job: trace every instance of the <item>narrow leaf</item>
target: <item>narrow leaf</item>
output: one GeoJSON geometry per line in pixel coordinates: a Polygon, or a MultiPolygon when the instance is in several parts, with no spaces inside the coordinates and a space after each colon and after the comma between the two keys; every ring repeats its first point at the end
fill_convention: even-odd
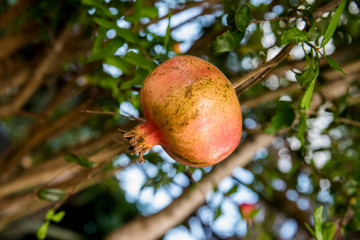
{"type": "Polygon", "coordinates": [[[287,44],[303,42],[308,40],[308,36],[302,31],[297,28],[293,28],[284,32],[281,38],[281,42],[283,45],[287,45],[287,44]]]}
{"type": "Polygon", "coordinates": [[[151,71],[157,66],[155,63],[149,60],[140,54],[132,51],[130,51],[126,53],[126,55],[122,59],[132,64],[136,65],[140,67],[148,70],[151,71]]]}
{"type": "Polygon", "coordinates": [[[226,52],[231,50],[238,46],[245,34],[243,32],[228,30],[222,34],[221,35],[216,37],[216,40],[212,43],[212,47],[215,52],[226,52]]]}
{"type": "Polygon", "coordinates": [[[298,128],[298,132],[296,136],[299,140],[300,141],[302,146],[304,145],[305,141],[305,137],[304,137],[306,129],[307,129],[307,125],[306,114],[305,112],[300,112],[300,120],[298,128]]]}
{"type": "Polygon", "coordinates": [[[276,133],[283,128],[291,126],[291,125],[295,118],[295,114],[293,109],[292,107],[292,103],[288,101],[280,101],[279,100],[276,114],[272,119],[270,124],[265,130],[265,132],[269,134],[274,134],[276,133]]]}
{"type": "Polygon", "coordinates": [[[314,225],[315,231],[315,236],[317,240],[323,240],[322,231],[323,212],[323,206],[319,206],[314,210],[313,214],[315,226],[314,225]]]}
{"type": "Polygon", "coordinates": [[[162,49],[157,55],[152,58],[152,60],[156,60],[157,59],[161,56],[164,49],[167,49],[167,46],[170,39],[171,27],[170,29],[171,23],[172,11],[170,10],[168,14],[168,25],[166,30],[166,34],[164,39],[164,43],[162,49]]]}
{"type": "Polygon", "coordinates": [[[301,87],[305,86],[318,77],[320,71],[319,66],[319,62],[318,58],[313,58],[310,63],[308,68],[303,72],[300,74],[296,74],[295,76],[301,87]]]}
{"type": "Polygon", "coordinates": [[[238,30],[244,33],[249,24],[251,20],[251,11],[250,7],[246,4],[245,4],[243,5],[242,5],[236,10],[234,18],[235,20],[235,25],[238,30]]]}
{"type": "Polygon", "coordinates": [[[51,220],[55,222],[60,222],[63,218],[65,215],[65,211],[61,211],[59,212],[52,217],[51,220]]]}
{"type": "Polygon", "coordinates": [[[84,167],[88,168],[92,168],[96,166],[98,164],[95,162],[91,161],[84,157],[79,156],[73,153],[67,152],[64,157],[67,162],[74,162],[84,167]]]}
{"type": "Polygon", "coordinates": [[[322,40],[321,47],[324,47],[329,41],[332,37],[338,25],[340,18],[342,12],[345,7],[346,3],[346,0],[342,0],[333,17],[332,18],[330,23],[324,35],[323,42],[322,40]]]}
{"type": "Polygon", "coordinates": [[[306,223],[304,224],[307,230],[315,237],[315,231],[311,228],[309,224],[306,223]]]}
{"type": "Polygon", "coordinates": [[[102,5],[99,1],[93,0],[83,0],[80,2],[84,5],[90,6],[91,7],[95,7],[97,11],[98,10],[105,16],[109,17],[113,16],[109,9],[102,5]]]}
{"type": "Polygon", "coordinates": [[[118,36],[122,38],[126,41],[132,43],[137,43],[139,39],[138,40],[138,36],[129,30],[128,29],[120,28],[119,27],[115,29],[118,36]]]}
{"type": "Polygon", "coordinates": [[[132,65],[130,64],[122,58],[119,56],[115,55],[111,55],[107,57],[106,58],[104,62],[111,65],[116,67],[120,69],[123,73],[127,74],[129,70],[132,65]]]}
{"type": "Polygon", "coordinates": [[[48,227],[50,222],[48,221],[47,221],[43,223],[39,228],[37,232],[37,238],[40,240],[42,240],[46,238],[47,230],[48,232],[48,227]]]}
{"type": "Polygon", "coordinates": [[[121,84],[121,89],[130,89],[132,86],[137,85],[141,85],[145,79],[149,72],[143,69],[139,69],[139,70],[135,76],[135,77],[121,84]]]}
{"type": "Polygon", "coordinates": [[[333,239],[335,232],[335,227],[334,223],[326,223],[322,224],[322,231],[323,239],[326,240],[333,240],[333,239]]]}
{"type": "Polygon", "coordinates": [[[341,69],[340,65],[332,58],[328,56],[326,56],[326,59],[331,67],[336,70],[342,73],[344,77],[345,76],[346,76],[345,72],[341,69]]]}
{"type": "Polygon", "coordinates": [[[234,185],[227,193],[227,195],[230,195],[237,192],[238,188],[238,186],[239,185],[235,184],[234,185]]]}
{"type": "Polygon", "coordinates": [[[315,83],[315,78],[308,86],[303,95],[299,101],[299,102],[298,106],[300,110],[308,110],[310,107],[312,97],[314,89],[315,83]]]}
{"type": "Polygon", "coordinates": [[[133,43],[137,43],[138,41],[138,36],[132,32],[130,30],[118,27],[118,25],[116,25],[116,23],[108,21],[108,20],[97,17],[93,17],[94,21],[101,26],[102,26],[109,29],[114,29],[119,37],[123,39],[128,42],[133,43]]]}
{"type": "Polygon", "coordinates": [[[222,212],[221,205],[218,205],[220,206],[216,209],[215,216],[214,220],[218,219],[222,214],[222,212]]]}
{"type": "Polygon", "coordinates": [[[95,55],[99,53],[101,49],[101,47],[106,36],[106,33],[107,29],[105,27],[101,26],[100,26],[97,32],[97,34],[95,38],[92,50],[92,55],[95,55]]]}
{"type": "Polygon", "coordinates": [[[301,87],[305,86],[313,80],[314,80],[315,72],[313,68],[312,67],[308,67],[310,68],[305,69],[302,73],[298,74],[295,75],[296,80],[299,82],[301,87]]]}
{"type": "Polygon", "coordinates": [[[64,197],[65,196],[65,192],[59,189],[51,188],[42,188],[44,189],[40,189],[37,193],[38,198],[42,200],[54,202],[58,201],[64,197]]]}
{"type": "Polygon", "coordinates": [[[51,220],[51,219],[55,214],[55,210],[53,209],[49,209],[47,213],[46,214],[46,218],[45,216],[46,220],[51,220]]]}
{"type": "Polygon", "coordinates": [[[158,16],[158,9],[156,7],[148,6],[141,6],[140,11],[140,18],[143,18],[147,17],[151,19],[156,19],[158,16]]]}

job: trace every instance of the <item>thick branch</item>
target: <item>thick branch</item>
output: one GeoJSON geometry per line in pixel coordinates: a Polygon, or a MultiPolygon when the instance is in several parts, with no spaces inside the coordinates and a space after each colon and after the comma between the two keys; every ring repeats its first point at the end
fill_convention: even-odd
{"type": "MultiPolygon", "coordinates": [[[[0,159],[0,176],[1,174],[0,182],[8,180],[16,171],[22,158],[27,154],[35,147],[43,141],[48,138],[58,133],[66,130],[82,122],[88,118],[88,116],[84,114],[79,114],[79,109],[75,108],[53,123],[47,127],[45,123],[43,126],[37,126],[34,130],[29,138],[25,138],[25,141],[21,143],[21,148],[18,145],[13,148],[8,150],[6,154],[0,159]]],[[[81,104],[80,108],[85,108],[90,106],[91,100],[90,99],[81,104]]]]}
{"type": "Polygon", "coordinates": [[[31,5],[34,0],[21,0],[19,1],[18,1],[5,12],[0,18],[0,29],[3,28],[8,25],[11,21],[20,15],[22,11],[23,11],[31,5]]]}
{"type": "Polygon", "coordinates": [[[137,218],[124,226],[116,230],[107,237],[106,240],[119,240],[124,239],[128,240],[137,239],[156,239],[160,237],[170,228],[175,226],[186,218],[205,202],[205,193],[212,190],[224,177],[231,175],[234,168],[238,166],[244,166],[251,161],[257,149],[268,147],[272,142],[273,136],[263,134],[259,134],[251,141],[244,142],[239,150],[233,154],[226,160],[217,165],[212,172],[211,172],[198,183],[197,183],[196,188],[188,188],[180,197],[176,199],[166,208],[162,211],[147,218],[141,217],[137,218]]]}
{"type": "Polygon", "coordinates": [[[9,104],[5,106],[0,107],[0,117],[8,116],[14,113],[22,107],[33,94],[44,79],[45,75],[47,74],[53,63],[58,61],[58,55],[63,51],[65,43],[70,36],[71,29],[65,29],[60,35],[53,45],[51,51],[49,51],[42,61],[35,70],[31,77],[32,79],[24,86],[22,90],[14,100],[14,101],[9,104]]]}

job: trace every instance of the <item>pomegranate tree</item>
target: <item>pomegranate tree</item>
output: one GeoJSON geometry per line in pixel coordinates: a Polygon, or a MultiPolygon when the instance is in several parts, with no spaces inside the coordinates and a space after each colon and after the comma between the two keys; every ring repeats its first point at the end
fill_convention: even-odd
{"type": "Polygon", "coordinates": [[[139,161],[144,162],[143,154],[154,146],[159,145],[175,160],[188,166],[201,167],[211,166],[223,160],[234,151],[240,141],[242,129],[242,119],[240,105],[235,92],[230,82],[220,70],[208,62],[197,57],[186,55],[174,57],[159,65],[144,81],[140,94],[140,100],[146,122],[127,132],[121,131],[124,137],[130,140],[132,154],[139,153],[139,161]]]}

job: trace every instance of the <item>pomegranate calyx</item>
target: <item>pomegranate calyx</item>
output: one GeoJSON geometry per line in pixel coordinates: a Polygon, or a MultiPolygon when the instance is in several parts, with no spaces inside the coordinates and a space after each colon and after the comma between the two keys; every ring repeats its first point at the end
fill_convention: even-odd
{"type": "Polygon", "coordinates": [[[139,157],[138,159],[139,163],[141,163],[145,162],[143,155],[154,146],[159,144],[160,143],[158,135],[152,125],[147,122],[143,124],[139,125],[132,130],[128,131],[123,131],[125,130],[118,129],[124,138],[128,139],[130,144],[130,146],[129,150],[131,150],[131,155],[139,153],[139,157]]]}

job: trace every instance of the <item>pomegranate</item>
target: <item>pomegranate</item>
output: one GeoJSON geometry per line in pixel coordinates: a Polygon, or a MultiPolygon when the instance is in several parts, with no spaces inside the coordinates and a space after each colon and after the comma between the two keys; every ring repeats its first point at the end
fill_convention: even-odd
{"type": "Polygon", "coordinates": [[[197,57],[186,55],[171,58],[158,66],[144,81],[140,94],[140,100],[146,122],[127,132],[120,130],[125,138],[130,140],[130,148],[133,154],[139,153],[139,162],[144,162],[143,154],[154,146],[159,145],[175,160],[182,164],[197,167],[204,167],[213,165],[223,160],[234,151],[240,141],[242,129],[242,119],[240,105],[235,92],[230,82],[220,70],[208,62],[197,57]]]}
{"type": "Polygon", "coordinates": [[[255,203],[244,203],[240,205],[239,204],[239,209],[241,213],[243,219],[246,220],[247,223],[252,223],[253,221],[253,219],[257,212],[256,205],[255,203]]]}

